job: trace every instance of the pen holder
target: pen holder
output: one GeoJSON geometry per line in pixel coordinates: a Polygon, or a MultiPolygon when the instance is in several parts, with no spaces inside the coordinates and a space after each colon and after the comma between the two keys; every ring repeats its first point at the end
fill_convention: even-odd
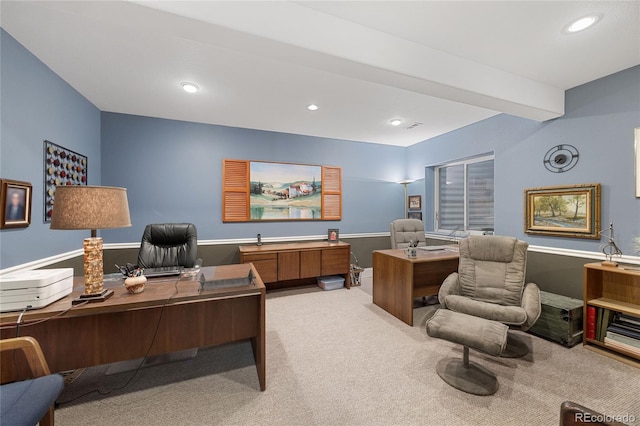
{"type": "Polygon", "coordinates": [[[144,287],[147,279],[143,274],[139,276],[126,278],[124,283],[125,287],[130,294],[135,294],[140,293],[144,291],[144,287]]]}
{"type": "Polygon", "coordinates": [[[406,255],[410,258],[416,258],[417,256],[417,248],[415,247],[408,247],[405,251],[406,255]]]}

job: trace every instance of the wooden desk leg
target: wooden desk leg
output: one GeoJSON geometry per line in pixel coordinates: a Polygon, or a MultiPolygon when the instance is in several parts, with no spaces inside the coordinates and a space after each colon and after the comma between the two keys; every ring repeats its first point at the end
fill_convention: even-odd
{"type": "Polygon", "coordinates": [[[412,326],[413,322],[413,265],[410,261],[398,258],[377,252],[373,252],[373,302],[397,318],[412,326]]]}
{"type": "Polygon", "coordinates": [[[261,392],[266,390],[266,371],[265,328],[265,292],[263,291],[260,296],[259,307],[259,319],[258,336],[251,339],[251,342],[259,380],[261,392]]]}
{"type": "Polygon", "coordinates": [[[415,285],[414,278],[414,263],[407,261],[403,262],[404,272],[403,278],[400,284],[402,287],[401,298],[402,308],[401,319],[410,326],[413,326],[413,308],[414,286],[415,285]]]}

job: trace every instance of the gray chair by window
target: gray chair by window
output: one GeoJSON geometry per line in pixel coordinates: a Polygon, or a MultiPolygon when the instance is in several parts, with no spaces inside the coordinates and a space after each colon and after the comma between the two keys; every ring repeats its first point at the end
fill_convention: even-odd
{"type": "Polygon", "coordinates": [[[147,225],[143,234],[138,256],[138,265],[143,268],[152,268],[172,266],[182,266],[186,268],[192,268],[197,265],[199,260],[197,257],[197,231],[195,225],[190,223],[164,223],[160,224],[151,224],[147,225]]]}
{"type": "Polygon", "coordinates": [[[393,249],[404,248],[408,248],[410,241],[418,242],[418,246],[426,246],[426,240],[423,222],[417,219],[398,219],[393,221],[390,225],[391,248],[393,249]]]}
{"type": "MultiPolygon", "coordinates": [[[[418,219],[396,219],[390,225],[391,249],[404,249],[408,247],[410,242],[418,242],[417,246],[426,246],[426,240],[423,222],[418,219]]],[[[434,295],[427,297],[422,297],[422,302],[424,305],[437,303],[437,297],[434,295]]]]}
{"type": "MultiPolygon", "coordinates": [[[[460,256],[458,272],[453,273],[444,280],[438,296],[441,307],[457,312],[505,324],[511,329],[527,330],[535,323],[541,313],[540,292],[538,286],[533,283],[525,283],[525,275],[528,244],[515,238],[503,236],[471,236],[459,241],[459,252],[460,256]]],[[[512,333],[509,333],[506,347],[501,355],[505,357],[517,357],[525,355],[528,351],[527,346],[512,333]]]]}
{"type": "Polygon", "coordinates": [[[34,338],[26,336],[0,340],[0,351],[19,350],[23,352],[27,361],[33,379],[31,379],[2,384],[0,391],[0,420],[3,425],[20,425],[31,426],[37,424],[44,426],[54,425],[54,403],[64,388],[64,381],[61,375],[51,373],[40,346],[34,338]]]}

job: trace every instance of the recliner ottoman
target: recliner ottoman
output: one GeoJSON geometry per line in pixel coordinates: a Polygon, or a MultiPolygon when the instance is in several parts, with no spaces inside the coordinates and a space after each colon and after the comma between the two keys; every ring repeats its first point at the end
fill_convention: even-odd
{"type": "Polygon", "coordinates": [[[469,347],[494,356],[499,356],[505,348],[507,341],[508,326],[502,323],[444,309],[440,309],[425,323],[428,336],[447,340],[464,346],[463,358],[446,358],[439,361],[436,367],[437,373],[445,382],[454,387],[465,392],[477,395],[492,395],[498,390],[498,382],[496,376],[490,371],[478,364],[469,361],[469,347]]]}

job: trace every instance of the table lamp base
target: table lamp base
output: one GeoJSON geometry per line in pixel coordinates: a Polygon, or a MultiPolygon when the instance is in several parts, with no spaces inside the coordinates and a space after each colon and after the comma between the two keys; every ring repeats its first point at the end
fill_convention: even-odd
{"type": "Polygon", "coordinates": [[[87,294],[83,294],[74,299],[71,303],[74,305],[87,302],[91,303],[96,302],[102,302],[109,298],[114,294],[113,290],[109,289],[105,289],[98,293],[87,294]]]}

